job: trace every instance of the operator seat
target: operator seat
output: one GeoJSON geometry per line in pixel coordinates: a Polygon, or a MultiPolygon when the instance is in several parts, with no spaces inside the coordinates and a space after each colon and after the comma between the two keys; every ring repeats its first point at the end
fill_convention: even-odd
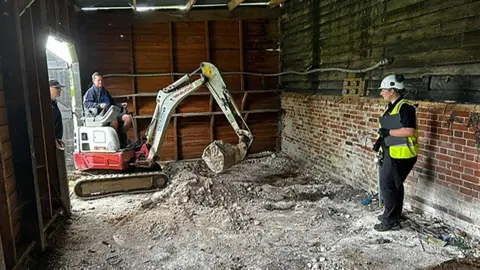
{"type": "Polygon", "coordinates": [[[87,109],[87,116],[81,118],[81,119],[84,123],[86,127],[99,127],[106,126],[110,125],[111,122],[116,119],[119,114],[121,113],[122,109],[116,106],[110,106],[110,108],[104,113],[102,113],[98,115],[97,114],[98,109],[94,108],[87,109]],[[96,115],[98,116],[93,116],[96,115]]]}

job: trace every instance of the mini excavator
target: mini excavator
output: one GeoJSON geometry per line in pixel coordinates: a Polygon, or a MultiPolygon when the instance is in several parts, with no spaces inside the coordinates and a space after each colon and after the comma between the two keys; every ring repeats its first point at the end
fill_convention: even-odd
{"type": "Polygon", "coordinates": [[[84,125],[75,127],[74,163],[77,170],[90,173],[88,176],[83,176],[75,181],[74,192],[78,197],[86,199],[125,193],[136,193],[147,192],[163,188],[169,179],[161,169],[160,162],[160,148],[164,140],[171,117],[177,106],[188,96],[204,84],[206,85],[239,138],[239,143],[235,146],[215,141],[204,149],[202,158],[213,172],[219,173],[241,162],[246,156],[248,150],[253,141],[253,136],[227,88],[217,68],[211,63],[203,62],[198,69],[191,73],[185,75],[167,87],[159,91],[156,98],[156,107],[151,122],[146,131],[144,139],[139,140],[137,127],[133,124],[136,140],[125,148],[120,147],[119,137],[116,131],[110,124],[122,110],[118,107],[112,106],[103,114],[93,117],[81,117],[84,125]],[[190,78],[201,71],[200,78],[190,83],[190,78]]]}

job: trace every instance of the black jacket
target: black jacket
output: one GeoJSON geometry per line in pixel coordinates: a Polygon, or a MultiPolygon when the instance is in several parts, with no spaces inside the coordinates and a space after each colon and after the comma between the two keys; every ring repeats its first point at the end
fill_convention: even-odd
{"type": "Polygon", "coordinates": [[[56,139],[61,140],[63,137],[63,127],[62,116],[60,111],[58,107],[57,101],[53,100],[52,103],[52,115],[54,127],[54,134],[56,139]]]}

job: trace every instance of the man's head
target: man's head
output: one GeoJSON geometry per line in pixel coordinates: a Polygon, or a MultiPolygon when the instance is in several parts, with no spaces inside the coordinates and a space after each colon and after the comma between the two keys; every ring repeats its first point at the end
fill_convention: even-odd
{"type": "Polygon", "coordinates": [[[397,99],[401,96],[401,93],[405,88],[403,83],[404,79],[403,75],[393,74],[395,75],[390,75],[385,77],[382,81],[380,86],[379,89],[381,89],[381,95],[384,99],[385,100],[389,102],[392,102],[397,99]]]}
{"type": "Polygon", "coordinates": [[[54,100],[61,96],[61,92],[63,87],[65,87],[65,86],[61,84],[56,80],[51,80],[49,81],[50,91],[51,99],[54,100]]]}
{"type": "Polygon", "coordinates": [[[92,74],[92,81],[95,86],[100,89],[103,87],[103,77],[101,73],[97,72],[96,72],[92,74]]]}

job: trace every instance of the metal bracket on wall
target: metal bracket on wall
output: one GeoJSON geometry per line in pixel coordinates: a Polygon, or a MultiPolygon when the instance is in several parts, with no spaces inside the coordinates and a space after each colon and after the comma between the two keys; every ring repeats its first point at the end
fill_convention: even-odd
{"type": "Polygon", "coordinates": [[[361,78],[345,78],[344,81],[342,93],[343,96],[365,96],[365,81],[361,78]]]}

